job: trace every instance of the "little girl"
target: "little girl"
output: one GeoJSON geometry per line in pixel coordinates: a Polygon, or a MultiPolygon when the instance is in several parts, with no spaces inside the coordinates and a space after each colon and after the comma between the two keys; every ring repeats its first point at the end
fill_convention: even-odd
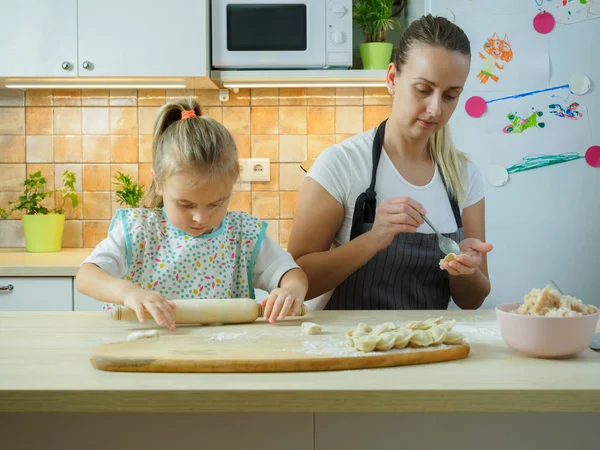
{"type": "Polygon", "coordinates": [[[254,287],[271,293],[262,303],[265,308],[264,317],[272,323],[285,317],[290,310],[294,314],[299,312],[308,288],[307,278],[292,257],[266,235],[267,223],[242,212],[227,210],[233,187],[240,172],[236,146],[230,132],[215,120],[201,115],[200,108],[195,99],[164,105],[160,111],[154,127],[152,183],[143,200],[144,208],[118,210],[111,223],[108,235],[82,264],[75,281],[78,291],[100,301],[124,305],[135,311],[141,323],[146,311],[161,325],[174,329],[174,299],[219,298],[255,298],[254,287]]]}

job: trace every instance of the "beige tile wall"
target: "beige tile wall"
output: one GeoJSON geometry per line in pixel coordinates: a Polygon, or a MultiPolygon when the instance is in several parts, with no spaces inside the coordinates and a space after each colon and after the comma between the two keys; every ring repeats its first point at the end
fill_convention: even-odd
{"type": "MultiPolygon", "coordinates": [[[[237,94],[231,93],[229,102],[220,102],[217,90],[42,90],[28,91],[0,90],[0,207],[8,208],[8,202],[19,197],[26,174],[41,170],[47,179],[49,188],[61,184],[61,175],[66,168],[76,173],[80,204],[76,210],[68,209],[63,247],[92,247],[105,237],[112,216],[119,206],[115,199],[112,178],[118,170],[131,175],[148,187],[151,162],[151,132],[156,112],[165,102],[190,96],[197,96],[205,114],[221,122],[234,134],[241,158],[264,157],[271,159],[271,182],[240,183],[232,198],[231,209],[239,209],[268,220],[270,236],[286,248],[294,211],[298,188],[304,175],[299,163],[307,159],[316,157],[324,148],[376,125],[389,114],[391,101],[384,88],[241,89],[237,94]]],[[[0,247],[24,246],[19,212],[14,212],[8,221],[0,221],[0,247]]],[[[61,199],[49,199],[48,205],[52,206],[61,199]]]]}

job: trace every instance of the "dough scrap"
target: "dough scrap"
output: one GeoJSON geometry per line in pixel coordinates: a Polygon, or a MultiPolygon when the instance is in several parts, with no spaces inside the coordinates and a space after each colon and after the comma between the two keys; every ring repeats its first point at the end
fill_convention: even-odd
{"type": "Polygon", "coordinates": [[[347,346],[353,347],[361,352],[386,351],[393,349],[402,349],[408,346],[415,347],[425,347],[443,344],[452,345],[458,345],[464,343],[464,336],[460,333],[451,331],[456,322],[455,320],[444,321],[443,317],[427,319],[423,321],[411,321],[399,326],[390,321],[376,325],[372,328],[363,323],[358,323],[356,329],[345,331],[345,342],[347,346]]]}
{"type": "Polygon", "coordinates": [[[577,298],[567,295],[563,295],[547,286],[543,289],[533,289],[525,296],[523,304],[513,312],[519,314],[526,315],[556,317],[568,317],[588,315],[596,313],[598,309],[591,305],[587,305],[577,298]]]}
{"type": "Polygon", "coordinates": [[[315,323],[307,322],[305,322],[301,324],[301,333],[305,335],[314,335],[319,334],[323,331],[322,330],[321,326],[315,323]]]}
{"type": "Polygon", "coordinates": [[[138,330],[140,331],[135,331],[130,333],[127,338],[128,341],[139,340],[143,339],[156,338],[160,336],[160,332],[157,330],[138,330]]]}

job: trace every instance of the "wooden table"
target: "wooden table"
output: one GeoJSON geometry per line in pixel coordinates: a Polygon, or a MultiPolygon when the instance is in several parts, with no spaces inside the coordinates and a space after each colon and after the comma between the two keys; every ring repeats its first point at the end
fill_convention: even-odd
{"type": "MultiPolygon", "coordinates": [[[[390,320],[406,320],[443,315],[457,320],[457,331],[463,330],[472,344],[471,356],[463,360],[435,364],[380,369],[328,372],[250,374],[173,374],[117,373],[96,370],[89,363],[90,352],[96,345],[126,339],[128,332],[144,327],[136,323],[111,321],[99,312],[0,312],[0,411],[13,412],[37,411],[70,412],[80,411],[177,412],[277,411],[294,412],[527,412],[600,412],[600,354],[588,349],[575,359],[559,361],[528,358],[510,350],[501,339],[492,310],[474,312],[460,311],[426,312],[379,311],[347,312],[311,311],[305,319],[321,324],[325,329],[333,323],[351,329],[360,321],[374,324],[390,320]]],[[[234,332],[248,331],[249,325],[228,325],[217,329],[234,332]]],[[[299,326],[299,322],[289,320],[278,327],[299,326]]],[[[266,324],[252,324],[252,330],[273,326],[266,324]]]]}
{"type": "MultiPolygon", "coordinates": [[[[373,446],[414,450],[428,448],[493,450],[542,448],[552,450],[595,448],[597,423],[600,418],[600,354],[587,350],[573,360],[557,361],[531,359],[510,351],[502,342],[492,310],[472,312],[460,311],[428,312],[311,312],[306,318],[326,328],[335,325],[351,328],[361,321],[373,324],[390,320],[409,320],[442,315],[459,320],[455,328],[468,336],[473,350],[468,358],[447,363],[379,369],[313,373],[199,374],[119,373],[94,370],[87,359],[96,345],[126,338],[130,330],[144,328],[138,324],[110,321],[101,313],[66,312],[48,313],[0,312],[0,434],[3,449],[56,448],[67,450],[202,448],[225,450],[255,449],[268,450],[362,450],[373,446]]],[[[257,324],[214,327],[215,332],[245,332],[273,325],[257,324]]],[[[286,321],[281,327],[299,326],[297,321],[286,321]]]]}

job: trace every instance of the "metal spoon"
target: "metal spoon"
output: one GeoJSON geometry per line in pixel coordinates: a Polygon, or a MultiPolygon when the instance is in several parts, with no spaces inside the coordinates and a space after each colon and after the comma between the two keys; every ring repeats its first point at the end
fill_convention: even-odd
{"type": "Polygon", "coordinates": [[[453,253],[457,255],[461,253],[459,245],[453,240],[449,238],[444,236],[439,232],[436,229],[425,215],[422,216],[424,220],[433,230],[437,234],[439,243],[439,247],[441,251],[445,254],[453,253]]]}
{"type": "MultiPolygon", "coordinates": [[[[598,334],[595,334],[589,346],[592,350],[599,351],[600,351],[600,333],[596,333],[598,334]]],[[[550,279],[548,284],[552,287],[562,295],[564,295],[560,288],[551,280],[550,279]]]]}

